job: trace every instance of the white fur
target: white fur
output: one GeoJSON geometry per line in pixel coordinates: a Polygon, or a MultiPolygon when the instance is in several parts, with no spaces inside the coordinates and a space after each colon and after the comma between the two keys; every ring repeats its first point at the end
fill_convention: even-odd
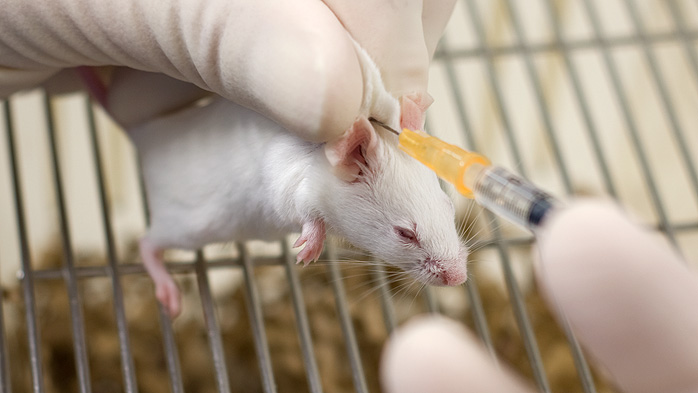
{"type": "Polygon", "coordinates": [[[307,186],[306,179],[316,163],[318,146],[294,137],[273,122],[253,111],[221,99],[217,99],[204,107],[191,109],[149,123],[130,132],[139,152],[150,211],[151,224],[147,237],[157,246],[194,249],[211,242],[252,239],[273,239],[291,230],[298,230],[298,225],[309,212],[298,206],[296,192],[307,186]]]}
{"type": "MultiPolygon", "coordinates": [[[[221,99],[215,99],[207,106],[187,110],[147,124],[130,132],[141,156],[152,224],[146,237],[156,246],[193,249],[218,241],[277,238],[288,231],[298,231],[303,223],[316,218],[323,219],[328,229],[382,259],[400,266],[427,282],[441,284],[434,273],[445,269],[464,279],[466,252],[455,230],[453,205],[440,188],[436,176],[397,148],[397,137],[383,130],[376,130],[376,142],[367,154],[368,165],[363,181],[352,183],[334,176],[323,145],[304,141],[253,111],[221,99]],[[421,247],[406,245],[395,232],[394,226],[412,227],[416,224],[421,247]],[[424,268],[425,258],[439,261],[439,268],[424,268]]],[[[357,46],[366,85],[361,115],[374,117],[395,127],[399,126],[400,109],[398,101],[385,90],[378,69],[365,52],[357,46]]]]}

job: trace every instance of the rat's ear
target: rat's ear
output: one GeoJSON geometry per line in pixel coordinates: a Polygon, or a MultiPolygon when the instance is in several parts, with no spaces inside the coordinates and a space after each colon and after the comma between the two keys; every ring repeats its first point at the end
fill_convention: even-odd
{"type": "Polygon", "coordinates": [[[433,102],[433,98],[427,93],[415,93],[401,96],[399,101],[401,110],[400,123],[401,128],[407,128],[411,130],[423,130],[426,111],[433,102]]]}
{"type": "Polygon", "coordinates": [[[375,130],[366,117],[361,116],[344,134],[335,141],[329,142],[325,145],[325,154],[333,169],[334,174],[345,181],[352,182],[357,181],[365,168],[370,169],[369,163],[374,161],[377,139],[375,130]]]}

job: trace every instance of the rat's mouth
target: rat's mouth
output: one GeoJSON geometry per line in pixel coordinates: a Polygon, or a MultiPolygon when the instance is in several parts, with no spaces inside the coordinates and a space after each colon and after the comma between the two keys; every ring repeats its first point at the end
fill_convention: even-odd
{"type": "Polygon", "coordinates": [[[446,270],[442,262],[439,260],[431,258],[428,258],[422,261],[421,261],[416,270],[417,278],[421,281],[431,285],[444,285],[441,277],[446,270]]]}
{"type": "Polygon", "coordinates": [[[437,275],[443,272],[445,269],[442,262],[438,260],[430,258],[427,258],[423,263],[423,269],[428,273],[437,275]]]}

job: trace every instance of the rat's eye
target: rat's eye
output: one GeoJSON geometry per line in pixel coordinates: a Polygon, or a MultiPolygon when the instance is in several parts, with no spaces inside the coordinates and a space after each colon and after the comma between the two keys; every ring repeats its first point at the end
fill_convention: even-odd
{"type": "Polygon", "coordinates": [[[412,244],[419,245],[419,240],[418,242],[417,236],[414,230],[402,227],[394,226],[394,231],[400,238],[403,242],[412,244]]]}

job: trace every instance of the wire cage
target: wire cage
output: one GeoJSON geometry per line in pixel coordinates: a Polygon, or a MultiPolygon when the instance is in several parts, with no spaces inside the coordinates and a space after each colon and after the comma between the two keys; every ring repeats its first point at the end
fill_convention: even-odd
{"type": "MultiPolygon", "coordinates": [[[[195,253],[167,253],[168,266],[184,292],[184,315],[172,322],[159,304],[133,244],[145,228],[147,213],[134,153],[123,133],[84,95],[50,97],[39,90],[17,94],[2,104],[0,183],[0,275],[3,297],[0,306],[0,392],[277,392],[364,392],[380,390],[377,373],[381,347],[390,332],[409,317],[424,312],[440,312],[460,320],[476,331],[494,358],[519,370],[542,392],[613,392],[614,388],[592,370],[568,326],[559,326],[547,311],[531,277],[533,238],[454,196],[471,250],[469,283],[457,288],[425,288],[396,281],[392,270],[374,262],[348,263],[364,255],[341,245],[328,244],[321,263],[303,270],[296,267],[289,242],[213,245],[195,253]]],[[[430,73],[430,91],[436,101],[428,113],[427,128],[442,139],[482,153],[557,195],[612,196],[690,261],[698,261],[698,110],[698,2],[690,0],[556,0],[516,1],[459,0],[436,54],[430,73]]]]}

